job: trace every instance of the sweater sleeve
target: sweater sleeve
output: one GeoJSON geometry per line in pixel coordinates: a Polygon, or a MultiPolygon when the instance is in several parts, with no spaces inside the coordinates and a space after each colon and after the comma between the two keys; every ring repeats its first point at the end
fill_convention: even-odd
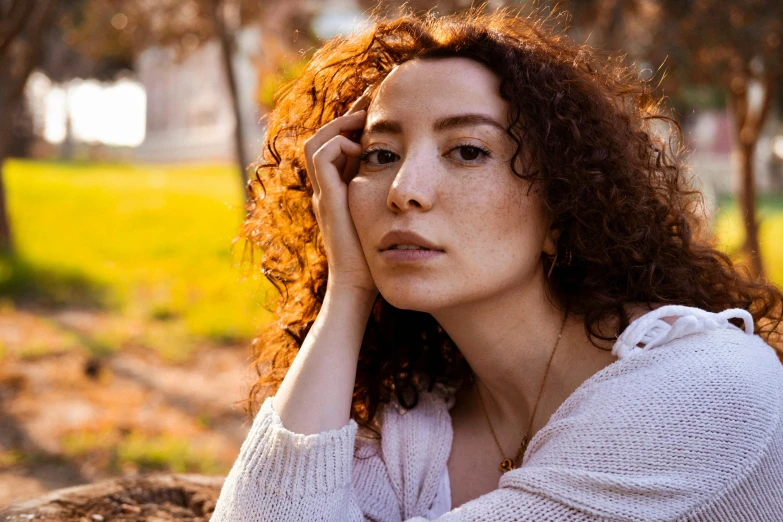
{"type": "Polygon", "coordinates": [[[211,520],[215,522],[278,522],[311,520],[343,522],[399,522],[429,513],[432,509],[444,467],[451,448],[452,433],[448,408],[450,393],[439,386],[435,392],[420,392],[418,406],[407,411],[394,401],[379,410],[379,420],[383,438],[379,441],[357,436],[359,426],[353,419],[339,429],[308,435],[293,433],[284,427],[269,398],[264,401],[235,462],[224,484],[211,520]]]}
{"type": "Polygon", "coordinates": [[[278,522],[311,520],[361,522],[365,520],[352,488],[352,472],[355,442],[358,426],[352,419],[342,428],[309,435],[297,434],[286,429],[272,406],[272,397],[264,401],[242,446],[235,462],[224,483],[214,512],[210,520],[214,522],[252,522],[273,521],[278,522]]]}

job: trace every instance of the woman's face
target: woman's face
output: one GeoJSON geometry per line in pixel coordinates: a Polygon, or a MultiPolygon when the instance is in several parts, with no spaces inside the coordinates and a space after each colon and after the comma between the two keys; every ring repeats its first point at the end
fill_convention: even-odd
{"type": "Polygon", "coordinates": [[[505,292],[525,292],[544,283],[541,252],[554,253],[554,243],[540,198],[528,188],[530,184],[513,175],[509,163],[517,146],[506,134],[508,104],[499,96],[499,79],[481,64],[465,58],[407,61],[391,72],[380,85],[371,104],[361,142],[364,152],[359,172],[349,185],[349,208],[373,278],[383,298],[398,308],[432,312],[494,298],[505,292]]]}

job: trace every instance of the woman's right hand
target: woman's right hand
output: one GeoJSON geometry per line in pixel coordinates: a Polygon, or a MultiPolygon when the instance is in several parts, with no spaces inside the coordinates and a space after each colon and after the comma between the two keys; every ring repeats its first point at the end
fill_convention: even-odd
{"type": "Polygon", "coordinates": [[[374,297],[378,292],[371,275],[354,225],[348,209],[348,186],[350,172],[345,172],[356,168],[356,162],[362,151],[361,145],[346,137],[362,129],[365,122],[367,100],[362,96],[351,108],[346,115],[336,118],[319,129],[305,144],[304,149],[308,175],[313,189],[312,206],[323,238],[329,270],[327,290],[358,290],[374,297]]]}
{"type": "Polygon", "coordinates": [[[364,107],[357,102],[346,115],[335,119],[322,127],[306,142],[304,148],[308,175],[313,189],[312,204],[324,243],[329,270],[327,290],[320,310],[274,397],[273,407],[288,430],[307,435],[340,428],[346,425],[351,418],[352,400],[358,360],[367,321],[378,291],[370,274],[348,207],[348,183],[361,153],[361,146],[346,137],[362,129],[365,122],[364,107]]]}

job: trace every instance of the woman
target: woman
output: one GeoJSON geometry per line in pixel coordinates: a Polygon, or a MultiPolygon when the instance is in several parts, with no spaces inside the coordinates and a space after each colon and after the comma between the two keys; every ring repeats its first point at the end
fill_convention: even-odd
{"type": "Polygon", "coordinates": [[[780,329],[782,294],[770,285],[750,281],[698,233],[698,196],[687,184],[684,168],[668,145],[676,139],[676,126],[661,133],[663,117],[647,89],[632,73],[588,48],[575,45],[533,20],[504,13],[423,19],[410,16],[377,24],[363,33],[326,42],[297,81],[279,96],[253,192],[254,205],[243,234],[262,250],[264,275],[280,289],[279,321],[257,344],[260,376],[250,399],[265,399],[221,494],[212,520],[454,521],[631,520],[772,521],[783,514],[783,370],[769,342],[780,329]]]}

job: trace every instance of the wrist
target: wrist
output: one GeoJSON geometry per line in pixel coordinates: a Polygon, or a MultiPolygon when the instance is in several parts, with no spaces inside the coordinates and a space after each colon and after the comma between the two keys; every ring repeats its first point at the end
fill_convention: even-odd
{"type": "Polygon", "coordinates": [[[366,309],[368,313],[371,309],[378,295],[378,289],[369,289],[356,286],[328,282],[326,293],[324,299],[324,304],[331,303],[339,303],[340,306],[351,305],[358,307],[360,309],[366,309]]]}

